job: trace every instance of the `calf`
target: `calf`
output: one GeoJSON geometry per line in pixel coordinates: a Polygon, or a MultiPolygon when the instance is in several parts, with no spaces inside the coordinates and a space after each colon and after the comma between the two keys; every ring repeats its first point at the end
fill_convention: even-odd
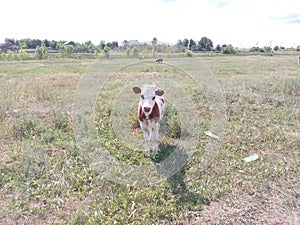
{"type": "Polygon", "coordinates": [[[141,88],[137,87],[132,88],[135,94],[140,94],[140,101],[138,107],[138,118],[140,125],[141,129],[143,130],[146,146],[145,156],[148,157],[150,154],[150,141],[154,143],[154,155],[158,154],[159,134],[160,121],[164,114],[165,108],[165,104],[164,99],[162,96],[164,93],[164,91],[154,85],[143,85],[141,88]]]}

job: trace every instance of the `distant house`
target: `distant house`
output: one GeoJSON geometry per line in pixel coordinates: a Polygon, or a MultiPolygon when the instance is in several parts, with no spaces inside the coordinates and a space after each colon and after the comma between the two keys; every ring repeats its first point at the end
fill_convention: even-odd
{"type": "Polygon", "coordinates": [[[127,40],[127,45],[131,46],[136,45],[140,45],[139,41],[137,40],[129,40],[128,42],[127,40]]]}
{"type": "Polygon", "coordinates": [[[6,52],[10,50],[11,51],[18,52],[19,48],[19,47],[12,42],[8,41],[3,44],[0,44],[0,47],[1,51],[6,53],[6,52]]]}
{"type": "Polygon", "coordinates": [[[64,46],[73,46],[73,53],[77,53],[78,52],[78,48],[75,42],[73,41],[66,41],[64,44],[64,46]]]}
{"type": "Polygon", "coordinates": [[[73,41],[67,41],[63,44],[66,46],[71,45],[75,48],[76,47],[76,43],[73,41]]]}

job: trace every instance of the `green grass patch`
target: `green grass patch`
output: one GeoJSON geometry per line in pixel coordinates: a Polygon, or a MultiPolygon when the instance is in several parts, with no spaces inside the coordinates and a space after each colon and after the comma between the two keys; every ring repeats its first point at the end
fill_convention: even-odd
{"type": "MultiPolygon", "coordinates": [[[[299,80],[300,68],[293,55],[275,55],[271,57],[261,55],[229,56],[200,56],[199,62],[204,63],[216,78],[221,86],[226,104],[226,133],[220,141],[221,147],[207,169],[202,170],[201,165],[206,152],[206,146],[210,139],[204,132],[210,129],[212,116],[210,107],[202,87],[196,86],[184,71],[168,64],[168,58],[164,59],[164,64],[157,64],[153,61],[138,62],[133,59],[124,59],[129,65],[115,72],[113,76],[107,80],[96,101],[94,119],[97,134],[104,149],[119,162],[136,166],[140,169],[150,166],[157,168],[180,146],[180,138],[185,135],[180,118],[180,109],[172,97],[181,92],[189,96],[199,113],[198,123],[197,149],[186,165],[170,177],[152,185],[142,186],[123,185],[111,182],[92,169],[82,150],[78,147],[72,127],[72,106],[79,81],[93,63],[92,59],[48,59],[41,61],[0,61],[0,150],[1,154],[0,165],[0,224],[7,224],[201,224],[209,223],[224,224],[274,223],[282,221],[297,221],[292,215],[299,215],[299,170],[300,166],[299,117],[299,80]],[[140,98],[132,92],[132,86],[160,80],[159,85],[166,90],[166,112],[161,125],[161,141],[159,155],[145,159],[143,137],[136,118],[137,104],[140,98]],[[255,153],[259,154],[259,160],[244,164],[240,159],[255,153]],[[273,221],[266,214],[274,215],[273,221]],[[117,120],[121,114],[123,120],[117,120]]],[[[102,59],[104,64],[111,65],[111,70],[121,60],[112,58],[108,60],[102,59]]],[[[173,58],[173,62],[184,60],[187,65],[198,56],[173,58]]],[[[181,152],[181,157],[188,157],[181,152]]]]}

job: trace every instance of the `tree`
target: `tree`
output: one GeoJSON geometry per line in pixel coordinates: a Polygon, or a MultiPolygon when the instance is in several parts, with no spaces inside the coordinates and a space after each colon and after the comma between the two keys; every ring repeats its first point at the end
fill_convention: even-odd
{"type": "Polygon", "coordinates": [[[181,46],[183,46],[183,43],[180,39],[178,40],[176,45],[181,46]]]}
{"type": "Polygon", "coordinates": [[[74,49],[73,45],[66,45],[68,46],[64,46],[64,55],[69,58],[73,52],[74,50],[74,49]]]}
{"type": "Polygon", "coordinates": [[[222,49],[219,43],[216,47],[216,51],[220,52],[221,50],[222,52],[222,49]]]}
{"type": "Polygon", "coordinates": [[[128,40],[123,40],[122,45],[126,47],[128,44],[128,40]]]}
{"type": "Polygon", "coordinates": [[[236,53],[236,49],[230,44],[228,45],[224,45],[227,47],[224,47],[222,53],[225,54],[235,54],[236,53]]]}
{"type": "Polygon", "coordinates": [[[202,37],[200,41],[198,43],[198,50],[205,51],[211,51],[213,48],[213,42],[211,41],[212,40],[206,37],[202,37]]]}
{"type": "Polygon", "coordinates": [[[195,50],[196,49],[196,45],[197,45],[195,41],[192,39],[190,39],[189,44],[189,50],[195,50]]]}
{"type": "Polygon", "coordinates": [[[5,43],[7,43],[16,44],[14,39],[9,38],[5,38],[5,43]]]}
{"type": "Polygon", "coordinates": [[[257,46],[255,46],[251,48],[250,51],[251,52],[264,52],[265,50],[264,49],[257,46]]]}
{"type": "Polygon", "coordinates": [[[176,45],[175,48],[175,52],[184,52],[185,49],[184,44],[181,40],[178,40],[176,45]]]}
{"type": "Polygon", "coordinates": [[[43,42],[46,47],[50,47],[50,43],[46,38],[43,42]]]}
{"type": "Polygon", "coordinates": [[[99,46],[101,50],[103,50],[105,46],[106,45],[104,40],[100,41],[100,42],[99,46]]]}
{"type": "Polygon", "coordinates": [[[264,46],[264,53],[269,56],[273,56],[273,52],[271,47],[270,46],[266,46],[265,48],[264,46]]]}
{"type": "Polygon", "coordinates": [[[57,44],[58,53],[60,53],[62,57],[63,55],[64,57],[64,44],[60,42],[58,43],[57,44]]]}
{"type": "Polygon", "coordinates": [[[152,57],[155,58],[156,58],[157,54],[157,49],[155,45],[154,48],[152,50],[152,57]]]}
{"type": "Polygon", "coordinates": [[[106,45],[103,50],[103,53],[106,58],[109,58],[110,54],[110,48],[106,45]]]}
{"type": "Polygon", "coordinates": [[[70,44],[71,45],[64,45],[64,44],[60,42],[59,44],[58,42],[58,52],[62,55],[60,56],[69,58],[73,52],[74,50],[74,46],[70,44]]]}
{"type": "Polygon", "coordinates": [[[117,48],[118,46],[118,42],[116,41],[112,41],[114,42],[108,42],[106,45],[111,49],[117,48]]]}
{"type": "Polygon", "coordinates": [[[156,45],[158,41],[158,40],[155,36],[152,41],[152,45],[156,45]]]}
{"type": "Polygon", "coordinates": [[[86,52],[91,53],[94,51],[95,47],[95,45],[90,41],[86,41],[84,44],[86,51],[86,52]]]}
{"type": "Polygon", "coordinates": [[[138,58],[139,52],[139,51],[137,47],[135,45],[133,48],[132,46],[131,52],[131,56],[136,58],[137,56],[138,58]]]}
{"type": "Polygon", "coordinates": [[[39,46],[42,46],[42,41],[38,39],[32,39],[31,41],[31,38],[28,44],[28,48],[31,49],[35,49],[39,46]]]}
{"type": "Polygon", "coordinates": [[[42,45],[37,47],[36,50],[36,54],[38,59],[41,60],[47,58],[48,54],[48,49],[43,43],[42,45]]]}
{"type": "Polygon", "coordinates": [[[16,43],[19,47],[21,49],[27,49],[28,48],[26,39],[21,39],[23,40],[17,40],[16,43]]]}
{"type": "Polygon", "coordinates": [[[118,42],[117,41],[113,41],[112,44],[113,48],[118,48],[119,46],[118,42]]]}
{"type": "Polygon", "coordinates": [[[130,48],[127,48],[126,51],[126,55],[129,59],[130,55],[130,48]]]}
{"type": "Polygon", "coordinates": [[[189,44],[189,40],[185,38],[183,41],[183,46],[186,48],[188,48],[189,44]]]}
{"type": "Polygon", "coordinates": [[[24,49],[20,49],[19,52],[19,58],[21,59],[25,59],[26,57],[26,51],[24,49]]]}
{"type": "Polygon", "coordinates": [[[51,41],[49,41],[49,46],[46,46],[52,49],[57,49],[57,41],[53,40],[51,41]]]}

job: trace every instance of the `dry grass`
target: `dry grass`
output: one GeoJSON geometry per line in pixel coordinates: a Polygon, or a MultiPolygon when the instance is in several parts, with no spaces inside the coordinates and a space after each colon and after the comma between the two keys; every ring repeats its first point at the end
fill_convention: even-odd
{"type": "MultiPolygon", "coordinates": [[[[72,60],[18,61],[0,62],[0,153],[0,224],[214,224],[299,224],[300,212],[300,186],[298,181],[300,172],[299,112],[300,68],[294,55],[275,55],[271,56],[207,56],[196,58],[171,58],[164,61],[174,64],[185,64],[192,67],[197,60],[213,73],[222,88],[227,120],[226,125],[226,133],[222,136],[220,148],[217,155],[206,170],[200,169],[208,138],[203,132],[210,129],[212,113],[203,89],[189,81],[183,71],[166,64],[159,65],[147,60],[122,69],[108,83],[97,103],[98,112],[95,120],[99,134],[109,153],[123,163],[140,166],[158,165],[173,152],[178,143],[177,134],[183,132],[178,127],[177,119],[178,107],[170,101],[169,113],[164,124],[161,151],[158,157],[144,158],[142,150],[136,149],[132,151],[129,145],[134,145],[117,139],[110,124],[115,115],[114,97],[120,92],[129,96],[124,87],[149,76],[162,76],[173,81],[185,93],[190,96],[200,115],[198,127],[199,135],[197,149],[188,162],[180,171],[162,182],[151,186],[134,186],[118,184],[104,179],[103,174],[94,172],[78,147],[74,136],[72,124],[73,117],[72,106],[78,83],[92,64],[91,60],[72,60]],[[259,159],[253,162],[243,163],[240,159],[255,153],[259,154],[259,159]]],[[[121,59],[109,59],[102,62],[111,70],[121,59]]],[[[127,113],[128,117],[125,122],[131,128],[135,122],[134,114],[127,113]]],[[[141,140],[140,130],[131,130],[129,136],[141,140]]],[[[136,102],[136,96],[132,94],[132,108],[136,102]]],[[[132,58],[124,63],[136,63],[132,58]]]]}

